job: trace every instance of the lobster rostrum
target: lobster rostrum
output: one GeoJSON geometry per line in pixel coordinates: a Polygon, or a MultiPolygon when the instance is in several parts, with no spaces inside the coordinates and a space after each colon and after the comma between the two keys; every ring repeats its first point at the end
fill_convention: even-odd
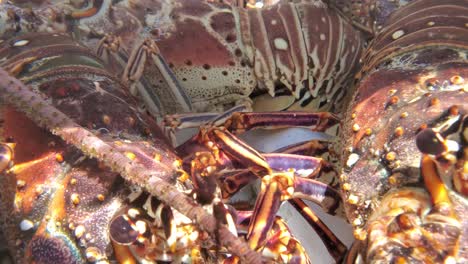
{"type": "MultiPolygon", "coordinates": [[[[136,103],[128,94],[123,85],[97,56],[65,35],[57,33],[22,34],[1,43],[2,68],[17,78],[9,76],[3,69],[1,85],[6,103],[26,113],[27,117],[8,106],[3,107],[3,121],[2,147],[4,161],[2,184],[11,191],[2,196],[2,223],[5,235],[15,259],[19,262],[47,263],[51,260],[68,263],[124,261],[219,261],[223,259],[233,262],[243,259],[248,262],[258,263],[261,257],[252,250],[266,253],[264,258],[282,262],[297,261],[307,263],[308,257],[301,245],[291,234],[284,222],[275,216],[281,202],[290,199],[298,206],[304,206],[301,197],[315,201],[332,214],[337,210],[341,200],[338,192],[322,183],[298,175],[302,169],[309,170],[306,175],[317,176],[321,167],[326,165],[322,160],[308,157],[288,154],[260,154],[225,130],[215,129],[202,130],[198,137],[199,151],[186,153],[194,156],[186,170],[151,118],[139,112],[136,103]],[[252,179],[251,174],[261,177],[264,187],[252,212],[237,212],[231,210],[220,201],[215,177],[218,169],[233,168],[244,174],[243,181],[252,179]],[[237,238],[236,227],[245,229],[248,245],[237,238]],[[138,187],[130,193],[120,179],[119,174],[132,185],[138,187]],[[206,212],[203,205],[213,210],[212,214],[206,212]],[[52,134],[39,128],[36,124],[49,130],[52,134]],[[28,87],[15,78],[21,79],[28,87]]],[[[327,113],[295,113],[296,122],[321,131],[336,123],[336,117],[327,113]]],[[[256,114],[238,114],[228,122],[234,127],[255,126],[256,114]],[[236,124],[237,120],[250,119],[254,123],[236,124]]],[[[269,113],[269,118],[279,126],[292,123],[288,119],[282,120],[283,113],[269,113]]],[[[332,245],[335,241],[339,249],[337,256],[342,256],[345,248],[333,235],[328,235],[332,245]]],[[[266,114],[260,114],[260,126],[266,114]]]]}

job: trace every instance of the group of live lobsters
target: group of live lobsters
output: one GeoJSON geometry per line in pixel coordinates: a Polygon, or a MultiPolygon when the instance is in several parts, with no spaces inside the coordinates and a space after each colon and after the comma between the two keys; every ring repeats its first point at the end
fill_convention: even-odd
{"type": "Polygon", "coordinates": [[[277,213],[282,203],[287,200],[316,229],[335,262],[355,263],[466,263],[468,259],[468,96],[468,0],[300,0],[292,1],[124,0],[0,1],[0,235],[13,261],[20,263],[310,263],[308,253],[277,213]],[[260,153],[239,137],[245,130],[298,127],[333,134],[332,140],[309,140],[284,147],[271,153],[260,153]],[[353,227],[355,240],[349,250],[303,201],[310,200],[331,214],[343,214],[353,227]],[[259,179],[261,183],[255,201],[237,202],[232,199],[240,189],[259,179]],[[174,143],[177,131],[190,127],[200,128],[196,134],[177,147],[174,143]]]}

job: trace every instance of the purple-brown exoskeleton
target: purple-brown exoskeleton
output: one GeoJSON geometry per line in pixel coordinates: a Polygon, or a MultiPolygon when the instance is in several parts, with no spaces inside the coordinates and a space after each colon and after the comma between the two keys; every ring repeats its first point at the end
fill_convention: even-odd
{"type": "MultiPolygon", "coordinates": [[[[104,1],[9,1],[0,6],[0,34],[6,48],[0,59],[0,66],[29,86],[35,83],[41,95],[33,94],[15,79],[2,74],[3,99],[62,139],[49,140],[50,134],[28,138],[23,131],[36,131],[32,121],[5,123],[2,150],[4,175],[24,173],[16,183],[7,177],[2,178],[9,189],[1,197],[17,206],[22,201],[47,194],[38,204],[3,216],[4,226],[14,226],[10,239],[10,247],[39,262],[48,258],[44,251],[68,245],[68,251],[49,251],[60,256],[72,256],[73,261],[142,260],[186,261],[223,261],[228,262],[270,260],[281,262],[308,262],[307,254],[276,213],[282,201],[288,200],[321,232],[331,254],[340,262],[346,249],[323,224],[317,221],[301,198],[313,199],[330,212],[337,208],[340,195],[332,188],[309,179],[329,171],[340,171],[339,180],[347,218],[353,226],[356,240],[345,261],[361,263],[464,263],[468,258],[465,215],[467,211],[467,86],[468,0],[437,1],[431,0],[395,1],[376,0],[354,1],[287,1],[262,9],[241,9],[242,1],[104,1]],[[307,126],[322,131],[337,121],[337,116],[326,113],[295,113],[295,119],[289,113],[212,113],[194,116],[186,113],[201,111],[219,111],[238,104],[250,104],[250,96],[263,91],[277,96],[269,101],[262,96],[255,99],[254,109],[325,110],[344,117],[335,150],[342,148],[341,166],[334,169],[322,160],[289,153],[317,153],[330,147],[317,142],[291,146],[281,154],[259,153],[229,133],[257,127],[307,126]],[[172,127],[205,123],[200,132],[175,150],[155,137],[157,128],[134,130],[152,123],[128,94],[137,95],[154,117],[167,113],[182,114],[166,119],[172,127]],[[226,203],[226,199],[257,177],[262,179],[261,190],[252,211],[245,212],[226,203]],[[37,168],[46,169],[47,183],[27,185],[24,178],[37,168]],[[24,153],[38,149],[50,154],[45,167],[32,156],[24,165],[24,153]],[[34,44],[45,49],[27,51],[33,40],[20,37],[29,31],[40,31],[34,44]],[[130,190],[112,183],[120,181],[119,174],[132,186],[130,190]],[[156,175],[155,164],[163,164],[168,175],[156,175]],[[105,220],[106,228],[93,224],[100,213],[105,220]],[[76,172],[87,181],[73,181],[69,173],[76,172]],[[28,147],[21,147],[14,139],[28,140],[28,147]],[[80,79],[72,84],[65,82],[69,75],[80,79]],[[82,182],[92,182],[96,189],[81,186],[82,182]],[[120,113],[129,113],[130,119],[118,119],[120,113]],[[354,90],[349,85],[357,68],[354,90]],[[246,233],[247,244],[235,237],[246,233]],[[41,214],[30,214],[26,209],[36,208],[41,214]],[[77,222],[66,222],[62,215],[68,215],[77,222]],[[288,91],[295,97],[283,97],[282,90],[288,91]],[[300,173],[316,169],[304,179],[300,173]],[[213,124],[224,124],[226,129],[213,128],[213,124]],[[19,202],[14,193],[26,194],[19,202]],[[88,108],[84,97],[94,100],[88,108]],[[105,94],[117,101],[104,101],[105,94]],[[96,51],[91,53],[76,41],[96,51]],[[64,37],[60,32],[71,35],[74,40],[64,37]],[[102,208],[96,215],[90,208],[102,208]],[[62,192],[68,198],[61,204],[62,192]],[[32,218],[14,218],[15,214],[32,218]],[[92,234],[100,238],[93,242],[92,234]]],[[[19,113],[9,109],[4,116],[21,121],[19,113]]]]}
{"type": "Polygon", "coordinates": [[[467,54],[468,50],[467,1],[414,1],[390,14],[381,14],[375,21],[377,35],[370,44],[362,59],[363,66],[360,73],[355,93],[347,110],[342,137],[345,154],[343,158],[343,172],[340,177],[348,219],[354,227],[355,236],[358,240],[351,255],[365,262],[376,263],[410,262],[415,263],[465,263],[468,256],[468,245],[466,215],[468,207],[466,198],[467,134],[466,119],[468,108],[467,86],[468,68],[467,54]]]}
{"type": "MultiPolygon", "coordinates": [[[[115,260],[120,262],[169,261],[181,262],[253,262],[268,261],[309,263],[307,254],[276,213],[282,201],[290,200],[298,206],[304,206],[303,198],[319,203],[327,212],[336,213],[341,205],[340,195],[335,189],[314,180],[328,164],[321,159],[291,154],[262,154],[251,148],[227,130],[206,125],[194,139],[176,150],[169,145],[152,118],[139,110],[136,102],[125,87],[96,55],[64,34],[36,33],[19,35],[0,44],[1,67],[2,111],[2,184],[8,191],[1,194],[2,220],[3,231],[14,259],[19,262],[48,263],[52,260],[69,263],[97,262],[104,263],[115,260]],[[263,186],[252,212],[238,212],[234,205],[226,205],[221,198],[229,195],[257,177],[262,179],[263,186]],[[125,185],[122,177],[130,186],[125,185]]],[[[337,122],[336,117],[328,113],[236,113],[227,122],[226,127],[251,129],[270,119],[270,126],[301,125],[321,132],[337,122]]],[[[331,252],[337,259],[342,258],[346,248],[322,223],[306,212],[304,216],[322,228],[331,252]]]]}
{"type": "Polygon", "coordinates": [[[300,3],[285,3],[264,9],[246,9],[215,1],[116,1],[105,0],[84,2],[53,1],[55,5],[40,1],[28,9],[11,6],[4,7],[2,17],[6,23],[0,27],[0,35],[15,35],[19,31],[59,31],[69,33],[89,47],[95,50],[112,65],[124,66],[121,78],[130,85],[134,94],[139,94],[152,114],[210,111],[223,110],[239,103],[251,104],[249,97],[255,88],[268,90],[271,95],[275,95],[275,88],[280,84],[287,87],[298,101],[288,99],[279,106],[271,106],[271,109],[284,108],[299,110],[307,105],[314,110],[337,110],[348,91],[349,78],[356,70],[363,43],[360,33],[335,12],[319,1],[300,3]]]}

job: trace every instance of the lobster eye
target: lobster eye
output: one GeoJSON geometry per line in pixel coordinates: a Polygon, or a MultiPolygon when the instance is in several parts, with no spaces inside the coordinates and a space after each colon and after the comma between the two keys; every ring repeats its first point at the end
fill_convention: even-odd
{"type": "Polygon", "coordinates": [[[422,153],[434,155],[440,155],[446,151],[447,150],[445,144],[444,145],[444,140],[441,135],[430,128],[427,128],[418,133],[416,137],[416,144],[418,148],[422,153]]]}
{"type": "Polygon", "coordinates": [[[13,151],[11,147],[6,144],[0,144],[0,172],[1,172],[8,168],[11,164],[11,162],[13,158],[13,151]]]}
{"type": "Polygon", "coordinates": [[[139,234],[137,230],[133,229],[132,222],[126,215],[121,215],[114,218],[111,222],[109,227],[109,231],[110,237],[115,243],[127,245],[134,243],[137,239],[139,234]]]}

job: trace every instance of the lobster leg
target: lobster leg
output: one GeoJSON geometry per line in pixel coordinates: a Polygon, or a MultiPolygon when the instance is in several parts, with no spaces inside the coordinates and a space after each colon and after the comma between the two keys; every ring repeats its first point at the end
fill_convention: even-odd
{"type": "MultiPolygon", "coordinates": [[[[310,263],[310,261],[305,250],[297,239],[294,237],[287,224],[281,217],[276,216],[271,229],[268,233],[264,249],[262,253],[266,258],[280,260],[284,263],[310,263]]],[[[238,213],[238,224],[239,228],[247,229],[252,220],[253,211],[243,211],[238,213]]],[[[239,259],[232,257],[223,263],[237,263],[239,259]]]]}
{"type": "Polygon", "coordinates": [[[305,250],[300,243],[292,234],[287,225],[281,218],[277,217],[272,228],[271,233],[272,233],[268,238],[263,254],[268,256],[269,255],[273,256],[274,259],[281,259],[285,263],[298,263],[302,264],[311,263],[307,254],[305,250]]]}
{"type": "Polygon", "coordinates": [[[315,202],[321,205],[325,211],[334,214],[337,208],[340,204],[340,196],[338,192],[321,183],[314,181],[297,177],[291,172],[281,172],[279,173],[273,173],[262,178],[262,182],[261,191],[257,200],[254,211],[253,222],[249,229],[249,243],[252,248],[262,248],[261,244],[265,237],[265,230],[269,230],[272,219],[276,214],[282,201],[297,198],[307,199],[315,202]]]}
{"type": "MultiPolygon", "coordinates": [[[[301,203],[300,198],[305,198],[316,202],[322,205],[327,212],[335,213],[340,203],[340,196],[338,192],[322,183],[296,176],[292,168],[288,171],[291,161],[298,166],[298,170],[306,168],[313,170],[320,170],[320,159],[299,156],[288,154],[270,154],[262,155],[247,146],[234,136],[226,131],[218,129],[212,129],[208,136],[221,150],[241,163],[262,178],[262,183],[261,192],[258,197],[255,206],[253,218],[247,236],[251,249],[261,250],[264,246],[268,232],[272,227],[275,216],[282,202],[293,198],[297,203],[301,203]],[[272,170],[285,171],[277,173],[272,170]]],[[[343,253],[347,250],[342,243],[338,242],[335,247],[329,247],[331,251],[337,249],[343,253]]],[[[328,241],[339,241],[337,238],[332,236],[325,236],[328,241]]],[[[340,259],[343,254],[331,254],[340,259]]],[[[329,234],[328,228],[324,233],[329,234]]]]}
{"type": "Polygon", "coordinates": [[[69,15],[74,19],[80,19],[84,18],[91,17],[97,13],[102,7],[104,1],[92,1],[92,2],[91,6],[85,9],[76,11],[74,11],[69,15]]]}
{"type": "MultiPolygon", "coordinates": [[[[288,154],[278,153],[274,153],[270,154],[262,154],[271,168],[277,171],[282,171],[293,170],[299,177],[315,178],[319,176],[322,170],[326,169],[327,170],[331,169],[330,165],[322,159],[306,156],[288,154]]],[[[243,187],[259,177],[246,169],[226,169],[218,172],[218,177],[221,182],[222,188],[224,193],[222,197],[226,198],[238,192],[243,187]]]]}
{"type": "MultiPolygon", "coordinates": [[[[199,127],[208,125],[213,126],[219,126],[223,125],[226,121],[233,113],[238,112],[250,111],[250,104],[240,104],[235,106],[220,114],[207,112],[203,113],[186,113],[170,115],[165,115],[162,126],[164,129],[165,133],[172,141],[175,146],[176,144],[176,132],[182,129],[192,128],[196,128],[198,130],[199,127]]],[[[196,142],[192,140],[190,143],[196,142]]]]}
{"type": "Polygon", "coordinates": [[[231,132],[238,134],[249,130],[261,128],[268,129],[274,129],[297,126],[298,127],[306,127],[314,131],[321,132],[338,123],[337,117],[327,112],[319,113],[313,113],[296,111],[280,112],[282,111],[266,112],[246,112],[250,109],[248,105],[238,105],[220,114],[214,113],[200,113],[195,114],[191,113],[171,115],[166,116],[163,124],[173,130],[196,127],[208,124],[214,126],[224,126],[231,132]]]}
{"type": "Polygon", "coordinates": [[[340,263],[348,249],[346,247],[339,239],[312,210],[300,199],[292,199],[288,202],[296,208],[308,223],[319,235],[324,244],[331,256],[335,259],[337,263],[340,263]]]}
{"type": "MultiPolygon", "coordinates": [[[[258,128],[263,128],[274,129],[297,126],[298,127],[305,127],[318,132],[324,131],[337,123],[337,118],[333,115],[329,113],[286,112],[270,112],[266,113],[258,112],[237,112],[229,111],[222,114],[213,120],[208,124],[209,128],[216,124],[220,124],[232,133],[237,134],[250,130],[258,128]],[[226,120],[225,123],[221,121],[226,120]]],[[[201,129],[199,133],[177,147],[179,154],[183,156],[188,156],[196,151],[193,149],[197,142],[204,142],[203,138],[206,133],[206,129],[201,129]]]]}
{"type": "MultiPolygon", "coordinates": [[[[128,61],[129,61],[129,55],[121,46],[122,42],[121,38],[110,34],[108,34],[99,41],[96,52],[98,56],[111,66],[109,70],[117,75],[123,75],[128,61]]],[[[158,98],[160,98],[153,88],[149,83],[145,77],[140,76],[137,80],[132,80],[132,85],[129,85],[130,93],[134,95],[139,95],[140,99],[144,100],[144,106],[153,116],[158,117],[164,110],[164,103],[158,98]]]]}
{"type": "Polygon", "coordinates": [[[301,142],[283,147],[276,150],[274,152],[278,153],[291,154],[303,155],[312,156],[317,156],[321,155],[329,150],[329,145],[328,147],[329,142],[316,140],[308,140],[310,141],[301,142]]]}
{"type": "Polygon", "coordinates": [[[294,112],[289,111],[287,112],[253,112],[245,113],[243,112],[235,113],[225,122],[224,126],[230,131],[236,134],[249,130],[260,128],[274,129],[295,126],[306,127],[314,131],[321,132],[336,124],[338,120],[334,115],[326,112],[322,113],[294,112]]]}
{"type": "Polygon", "coordinates": [[[121,174],[124,178],[146,190],[172,206],[191,219],[195,219],[196,224],[202,226],[213,238],[218,231],[223,239],[222,242],[227,247],[229,251],[237,255],[242,256],[249,261],[255,263],[260,263],[258,254],[252,251],[226,228],[222,226],[218,228],[215,219],[191,199],[184,194],[180,193],[174,185],[167,182],[162,179],[165,175],[161,171],[161,165],[153,164],[160,169],[147,168],[139,163],[133,163],[132,160],[122,153],[114,146],[107,143],[79,125],[56,108],[52,106],[39,96],[33,92],[25,85],[16,79],[11,77],[2,69],[0,69],[0,85],[4,98],[16,107],[23,111],[32,119],[43,127],[50,129],[53,133],[59,136],[67,142],[81,149],[87,156],[97,158],[114,171],[121,174]],[[143,175],[149,176],[151,178],[143,177],[143,175]]]}
{"type": "MultiPolygon", "coordinates": [[[[442,134],[453,132],[453,127],[460,125],[461,131],[466,129],[463,117],[456,114],[455,118],[449,118],[449,122],[456,119],[449,128],[445,126],[424,129],[416,136],[416,143],[422,155],[420,168],[424,186],[427,192],[420,188],[406,188],[386,195],[380,204],[380,208],[370,216],[368,230],[368,248],[366,256],[367,260],[388,262],[399,261],[404,261],[432,263],[438,262],[453,263],[457,262],[459,249],[464,226],[463,219],[458,219],[453,200],[456,196],[451,195],[442,178],[446,172],[453,177],[457,175],[458,164],[467,164],[463,155],[453,155],[454,152],[462,152],[466,147],[465,134],[454,131],[460,143],[445,138],[442,134]]],[[[360,254],[356,251],[354,255],[360,254]]]]}
{"type": "MultiPolygon", "coordinates": [[[[300,213],[319,235],[330,253],[338,262],[342,259],[346,251],[346,247],[333,233],[313,212],[301,199],[297,198],[288,200],[300,213]]],[[[271,168],[277,171],[287,170],[293,166],[296,174],[312,177],[316,176],[325,164],[323,160],[317,158],[286,154],[278,154],[263,154],[271,168]]],[[[227,190],[229,195],[231,195],[239,190],[239,189],[255,179],[255,176],[243,171],[237,171],[234,175],[230,175],[230,177],[226,177],[221,180],[225,187],[223,191],[227,190]]],[[[310,180],[298,178],[298,187],[295,196],[301,196],[301,191],[299,189],[314,186],[319,189],[321,188],[332,192],[332,197],[338,195],[322,184],[317,182],[310,183],[310,180]]],[[[329,211],[331,209],[324,208],[329,211]]]]}
{"type": "MultiPolygon", "coordinates": [[[[161,77],[157,88],[150,86],[145,91],[139,90],[138,92],[142,95],[144,100],[148,98],[143,96],[151,92],[149,89],[154,89],[159,98],[171,98],[175,99],[174,101],[170,100],[163,100],[162,103],[167,102],[164,106],[164,110],[168,112],[175,112],[173,102],[177,102],[181,110],[185,112],[190,112],[192,108],[191,103],[186,91],[181,85],[170,68],[161,55],[159,49],[154,41],[154,40],[148,38],[141,43],[138,47],[133,49],[128,60],[128,63],[124,71],[122,79],[126,82],[134,83],[139,81],[143,74],[148,63],[152,63],[156,66],[157,72],[153,73],[161,77]],[[161,87],[161,83],[165,84],[161,87]]],[[[147,78],[151,78],[152,75],[146,74],[147,78]]],[[[150,82],[152,83],[157,81],[151,79],[150,82]]],[[[157,113],[151,113],[153,114],[157,116],[157,113]]]]}

